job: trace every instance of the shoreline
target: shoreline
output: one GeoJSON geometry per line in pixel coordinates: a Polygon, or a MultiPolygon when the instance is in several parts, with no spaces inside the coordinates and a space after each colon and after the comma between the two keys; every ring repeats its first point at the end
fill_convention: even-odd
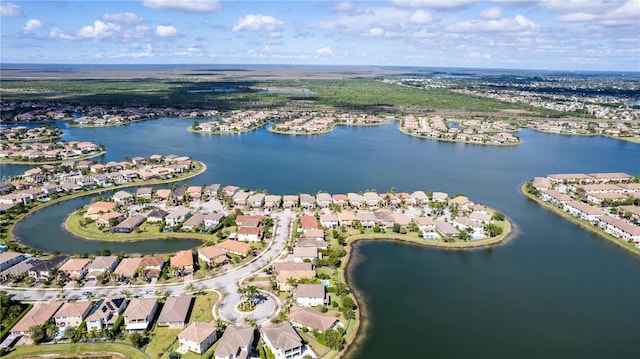
{"type": "Polygon", "coordinates": [[[274,126],[269,127],[268,130],[273,133],[284,135],[299,136],[308,136],[319,135],[329,133],[333,131],[335,127],[339,126],[354,127],[368,127],[381,126],[386,124],[390,121],[387,119],[383,123],[369,124],[354,124],[334,123],[328,128],[321,131],[309,133],[297,133],[289,131],[281,131],[273,129],[274,126]]]}
{"type": "Polygon", "coordinates": [[[483,146],[497,146],[501,147],[516,146],[522,144],[523,142],[520,138],[518,142],[498,143],[490,142],[484,143],[486,142],[475,142],[450,139],[433,138],[431,137],[412,134],[408,132],[401,126],[399,128],[400,132],[408,136],[424,139],[443,142],[456,143],[476,145],[483,146]]]}
{"type": "Polygon", "coordinates": [[[98,157],[107,153],[107,150],[85,156],[74,158],[70,158],[62,160],[46,161],[22,161],[10,160],[0,159],[0,164],[21,165],[40,165],[55,164],[59,164],[70,161],[80,161],[93,158],[98,157]]]}
{"type": "Polygon", "coordinates": [[[520,185],[520,192],[528,198],[534,201],[546,209],[550,210],[560,217],[573,223],[589,231],[627,251],[640,257],[640,248],[634,246],[634,245],[607,233],[603,230],[591,224],[586,223],[577,219],[559,208],[548,203],[526,192],[526,182],[520,185]]]}
{"type": "Polygon", "coordinates": [[[348,287],[353,297],[356,304],[356,314],[354,334],[345,342],[345,346],[338,354],[337,356],[357,354],[360,349],[361,343],[367,339],[366,330],[369,326],[371,321],[368,311],[367,303],[368,299],[364,293],[352,283],[354,269],[360,259],[352,254],[357,244],[372,241],[399,242],[405,244],[410,244],[448,250],[468,250],[490,248],[507,243],[513,233],[514,227],[506,216],[504,221],[505,225],[503,232],[498,236],[486,239],[475,241],[447,243],[427,243],[419,239],[409,238],[406,235],[381,233],[353,235],[347,238],[346,254],[340,267],[340,278],[348,287]]]}
{"type": "Polygon", "coordinates": [[[267,123],[259,125],[260,126],[253,126],[249,128],[237,131],[231,132],[211,131],[213,132],[198,130],[194,130],[191,126],[187,128],[187,132],[188,131],[195,134],[214,135],[229,135],[240,134],[249,132],[254,131],[258,129],[267,125],[268,125],[268,121],[267,123]]]}
{"type": "Polygon", "coordinates": [[[164,184],[178,182],[195,177],[200,174],[206,171],[207,167],[204,163],[196,160],[192,160],[198,163],[202,168],[194,173],[180,178],[172,178],[168,180],[156,180],[145,182],[141,182],[129,183],[117,186],[99,188],[93,190],[80,193],[75,193],[68,196],[60,197],[47,202],[43,202],[35,206],[26,213],[22,214],[16,218],[14,222],[7,227],[7,242],[14,241],[24,247],[36,249],[23,243],[18,236],[14,233],[16,225],[38,211],[53,205],[69,200],[82,197],[119,189],[132,187],[154,185],[164,184]]]}

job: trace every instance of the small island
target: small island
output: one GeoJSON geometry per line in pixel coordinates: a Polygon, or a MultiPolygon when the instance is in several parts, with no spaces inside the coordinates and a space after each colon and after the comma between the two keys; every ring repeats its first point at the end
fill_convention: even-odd
{"type": "Polygon", "coordinates": [[[30,129],[24,126],[17,126],[9,128],[0,128],[0,143],[13,143],[50,141],[61,137],[63,134],[62,130],[57,127],[47,125],[43,126],[38,126],[30,129]]]}
{"type": "Polygon", "coordinates": [[[544,177],[537,177],[521,186],[521,191],[528,197],[567,219],[640,256],[640,177],[622,173],[568,173],[566,174],[551,174],[544,177]]]}
{"type": "Polygon", "coordinates": [[[353,126],[373,126],[385,124],[387,120],[377,116],[370,115],[363,113],[343,113],[312,111],[304,112],[288,112],[279,114],[280,122],[270,127],[269,131],[280,134],[297,135],[316,135],[331,132],[336,125],[353,126]]]}
{"type": "Polygon", "coordinates": [[[106,153],[106,147],[102,144],[97,144],[87,141],[61,141],[59,142],[48,142],[44,143],[36,142],[10,143],[0,144],[0,163],[17,164],[60,164],[66,162],[72,162],[78,160],[84,160],[100,156],[106,153]]]}
{"type": "Polygon", "coordinates": [[[189,131],[202,134],[215,134],[219,135],[224,134],[237,134],[251,131],[268,124],[271,118],[275,114],[264,111],[237,111],[226,117],[224,117],[218,120],[201,123],[195,121],[189,129],[189,131]]]}

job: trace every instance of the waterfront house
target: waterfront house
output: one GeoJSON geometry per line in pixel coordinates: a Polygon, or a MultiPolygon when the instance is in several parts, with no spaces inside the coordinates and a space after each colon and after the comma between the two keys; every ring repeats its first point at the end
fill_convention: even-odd
{"type": "Polygon", "coordinates": [[[332,198],[330,194],[328,193],[320,192],[316,194],[316,201],[319,207],[321,208],[325,208],[329,207],[332,203],[332,198]]]}
{"type": "Polygon", "coordinates": [[[439,221],[435,221],[436,227],[436,232],[442,236],[444,238],[452,238],[456,237],[459,233],[459,232],[451,223],[447,222],[439,221]]]}
{"type": "Polygon", "coordinates": [[[223,196],[227,198],[232,198],[240,189],[240,188],[236,186],[228,185],[229,186],[225,186],[222,190],[223,196]]]}
{"type": "Polygon", "coordinates": [[[308,307],[320,305],[329,305],[329,298],[327,295],[325,286],[321,284],[299,284],[293,291],[293,295],[294,299],[298,305],[308,307]]]}
{"type": "Polygon", "coordinates": [[[172,227],[177,225],[182,222],[192,214],[191,210],[187,208],[183,207],[177,207],[165,217],[165,222],[167,225],[172,227]]]}
{"type": "Polygon", "coordinates": [[[137,331],[143,331],[150,328],[158,308],[158,303],[156,298],[132,298],[123,315],[124,317],[125,329],[130,332],[137,331]]]}
{"type": "Polygon", "coordinates": [[[144,270],[145,277],[150,278],[158,278],[160,275],[165,264],[164,255],[149,255],[143,257],[140,262],[139,266],[144,270]]]}
{"type": "Polygon", "coordinates": [[[448,194],[443,192],[434,192],[433,191],[431,200],[435,202],[441,202],[446,203],[448,198],[448,194]]]}
{"type": "Polygon", "coordinates": [[[194,214],[184,222],[181,228],[181,230],[185,230],[185,231],[197,229],[200,225],[204,225],[205,214],[196,212],[198,213],[194,214]]]}
{"type": "Polygon", "coordinates": [[[134,231],[138,227],[146,220],[146,217],[142,215],[134,215],[127,218],[123,221],[113,227],[113,233],[130,233],[134,231]]]}
{"type": "Polygon", "coordinates": [[[346,206],[348,200],[348,196],[344,194],[333,194],[332,197],[332,203],[336,204],[338,207],[343,208],[346,206]]]}
{"type": "Polygon", "coordinates": [[[257,193],[250,195],[247,199],[247,204],[252,208],[261,208],[265,203],[265,194],[261,193],[257,193]]]}
{"type": "Polygon", "coordinates": [[[395,212],[390,214],[393,217],[394,223],[399,225],[403,227],[407,227],[411,222],[411,219],[406,215],[402,213],[399,213],[395,212]]]}
{"type": "Polygon", "coordinates": [[[305,209],[310,209],[315,208],[316,205],[315,198],[309,194],[303,193],[302,192],[299,196],[300,202],[300,207],[304,208],[305,209]]]}
{"type": "Polygon", "coordinates": [[[130,205],[134,203],[134,196],[129,193],[125,191],[117,191],[112,197],[115,203],[125,206],[130,205]]]}
{"type": "Polygon", "coordinates": [[[154,210],[148,213],[147,217],[147,221],[153,223],[157,223],[162,221],[169,213],[163,210],[157,209],[159,210],[154,210]]]}
{"type": "Polygon", "coordinates": [[[302,357],[304,343],[299,335],[289,322],[283,322],[275,324],[266,324],[260,327],[260,331],[261,337],[266,345],[274,355],[276,359],[280,359],[302,357]]]}
{"type": "Polygon", "coordinates": [[[564,210],[573,216],[578,218],[592,222],[596,220],[600,216],[604,215],[604,212],[598,208],[590,206],[582,202],[572,200],[564,204],[564,210]]]}
{"type": "Polygon", "coordinates": [[[363,194],[364,199],[367,206],[367,207],[372,208],[378,208],[382,202],[382,198],[375,192],[368,191],[363,194]]]}
{"type": "Polygon", "coordinates": [[[542,200],[550,203],[563,209],[564,204],[572,200],[571,197],[563,193],[561,193],[555,190],[549,189],[548,190],[542,189],[540,192],[540,197],[542,200]]]}
{"type": "Polygon", "coordinates": [[[52,272],[57,269],[67,261],[69,260],[69,256],[64,255],[60,255],[47,260],[43,260],[42,262],[32,267],[29,271],[29,275],[34,278],[36,282],[43,280],[45,281],[53,279],[52,272]]]}
{"type": "Polygon", "coordinates": [[[215,227],[218,226],[225,216],[221,213],[217,213],[213,212],[215,213],[210,213],[204,216],[204,223],[205,229],[210,229],[215,227]]]}
{"type": "Polygon", "coordinates": [[[215,325],[210,323],[197,322],[193,322],[186,327],[183,331],[178,334],[178,340],[181,346],[185,346],[189,350],[199,354],[205,353],[217,339],[217,329],[215,325]]]}
{"type": "Polygon", "coordinates": [[[91,309],[85,319],[88,331],[94,330],[98,331],[104,328],[112,329],[119,315],[123,312],[126,307],[126,300],[123,296],[119,298],[101,298],[91,309]]]}
{"type": "Polygon", "coordinates": [[[297,208],[299,205],[299,197],[296,195],[284,195],[283,198],[283,202],[282,204],[283,208],[288,209],[297,208]]]}
{"type": "Polygon", "coordinates": [[[414,221],[418,227],[421,233],[422,237],[427,238],[434,238],[436,230],[436,226],[434,220],[430,217],[421,217],[423,216],[414,218],[414,221]]]}
{"type": "Polygon", "coordinates": [[[158,189],[155,194],[155,199],[160,202],[164,202],[168,200],[170,195],[171,195],[171,190],[169,189],[158,189]]]}
{"type": "Polygon", "coordinates": [[[632,181],[635,177],[626,173],[591,173],[587,175],[601,183],[612,182],[625,182],[632,181]]]}
{"type": "Polygon", "coordinates": [[[592,183],[596,180],[592,177],[583,173],[572,173],[568,174],[550,174],[546,177],[553,183],[592,183]]]}
{"type": "Polygon", "coordinates": [[[47,302],[35,303],[32,308],[27,312],[25,316],[21,319],[11,328],[10,333],[14,335],[28,335],[31,327],[44,325],[58,310],[62,306],[63,302],[54,300],[47,302]]]}
{"type": "Polygon", "coordinates": [[[178,275],[181,276],[191,274],[194,272],[194,263],[192,250],[188,249],[189,250],[184,250],[178,251],[175,255],[171,257],[170,261],[170,265],[175,271],[174,275],[178,275]]]}
{"type": "Polygon", "coordinates": [[[92,307],[92,303],[89,301],[78,301],[74,302],[65,302],[54,315],[55,324],[59,327],[61,331],[68,327],[78,328],[82,322],[88,315],[92,307]]]}
{"type": "Polygon", "coordinates": [[[84,213],[84,218],[89,218],[93,220],[97,220],[100,215],[105,213],[112,212],[116,208],[117,204],[114,202],[100,201],[92,203],[88,206],[85,215],[84,213]]]}
{"type": "Polygon", "coordinates": [[[414,191],[411,195],[414,205],[422,206],[428,204],[428,197],[424,191],[414,191]]]}
{"type": "Polygon", "coordinates": [[[219,341],[214,353],[215,359],[245,359],[249,357],[254,339],[254,330],[251,326],[245,325],[233,325],[227,327],[219,341]]]}
{"type": "Polygon", "coordinates": [[[43,261],[39,258],[31,257],[12,266],[6,269],[0,273],[0,280],[4,282],[8,280],[18,278],[25,274],[28,274],[31,269],[43,261]]]}
{"type": "Polygon", "coordinates": [[[27,258],[24,255],[24,254],[11,251],[4,252],[0,252],[0,272],[15,265],[27,258]]]}
{"type": "Polygon", "coordinates": [[[190,201],[195,201],[200,200],[202,193],[202,187],[200,186],[189,186],[186,190],[186,194],[190,201]]]}
{"type": "Polygon", "coordinates": [[[150,200],[152,198],[152,194],[153,192],[151,187],[141,187],[136,190],[136,197],[150,200]]]}
{"type": "Polygon", "coordinates": [[[167,298],[164,304],[157,321],[157,326],[167,326],[173,328],[184,327],[187,322],[188,317],[193,301],[193,297],[189,295],[181,295],[167,298]]]}
{"type": "Polygon", "coordinates": [[[282,200],[282,196],[280,195],[266,195],[264,201],[264,207],[267,208],[271,209],[280,207],[282,200]]]}
{"type": "Polygon", "coordinates": [[[120,281],[125,281],[129,280],[137,275],[138,268],[141,264],[142,258],[123,258],[115,269],[113,273],[120,281]]]}
{"type": "Polygon", "coordinates": [[[198,258],[204,262],[210,267],[218,266],[227,262],[228,258],[225,251],[218,247],[214,245],[214,246],[203,247],[198,249],[198,258]]]}
{"type": "Polygon", "coordinates": [[[77,281],[81,279],[85,276],[87,272],[87,268],[91,260],[87,258],[72,258],[67,261],[59,267],[59,272],[62,276],[68,280],[72,280],[77,281]]]}
{"type": "Polygon", "coordinates": [[[347,196],[349,204],[352,208],[360,208],[366,204],[365,198],[361,195],[356,193],[347,193],[347,196]]]}
{"type": "Polygon", "coordinates": [[[316,330],[320,332],[323,332],[329,329],[335,328],[340,323],[337,317],[322,313],[310,308],[295,305],[290,308],[289,315],[289,320],[293,326],[301,328],[306,328],[310,330],[316,330]]]}
{"type": "Polygon", "coordinates": [[[640,243],[640,227],[629,223],[621,219],[617,218],[607,215],[603,215],[598,218],[599,221],[598,226],[608,233],[614,236],[622,239],[628,242],[636,243],[640,243]]]}
{"type": "Polygon", "coordinates": [[[206,186],[204,190],[204,195],[209,199],[215,199],[217,196],[221,186],[220,184],[212,184],[207,186],[206,186]]]}
{"type": "Polygon", "coordinates": [[[250,195],[250,193],[246,191],[239,191],[234,194],[232,198],[233,200],[233,204],[236,206],[243,206],[247,205],[247,201],[250,195]]]}
{"type": "Polygon", "coordinates": [[[250,245],[248,243],[240,242],[232,240],[226,240],[215,245],[215,246],[227,253],[235,255],[239,255],[245,258],[249,253],[251,249],[250,245]]]}

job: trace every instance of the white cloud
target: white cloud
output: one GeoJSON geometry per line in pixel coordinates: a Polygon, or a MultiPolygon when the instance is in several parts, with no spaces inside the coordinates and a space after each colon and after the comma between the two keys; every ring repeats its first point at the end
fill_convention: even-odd
{"type": "Polygon", "coordinates": [[[142,18],[136,14],[131,12],[125,12],[123,13],[116,13],[112,14],[110,13],[106,13],[102,16],[102,20],[109,22],[118,22],[122,23],[131,24],[142,22],[142,18]]]}
{"type": "Polygon", "coordinates": [[[272,33],[272,32],[279,33],[281,26],[284,22],[277,19],[273,17],[259,14],[249,14],[239,19],[232,29],[234,32],[245,31],[264,31],[272,33]]]}
{"type": "Polygon", "coordinates": [[[49,38],[55,40],[61,40],[70,41],[75,40],[75,37],[67,34],[62,31],[62,30],[58,28],[54,28],[50,31],[49,36],[49,38]]]}
{"type": "Polygon", "coordinates": [[[5,2],[5,3],[0,4],[0,16],[5,17],[14,17],[21,16],[22,14],[21,8],[17,5],[13,3],[9,2],[5,2]]]}
{"type": "Polygon", "coordinates": [[[332,48],[328,46],[324,46],[315,50],[316,54],[321,55],[329,55],[333,54],[332,48]]]}
{"type": "Polygon", "coordinates": [[[445,9],[452,9],[466,6],[476,1],[474,0],[391,0],[392,4],[398,7],[411,8],[422,8],[445,9]]]}
{"type": "Polygon", "coordinates": [[[497,20],[502,18],[503,17],[502,12],[500,8],[487,8],[480,13],[480,17],[484,19],[491,20],[497,20]]]}
{"type": "Polygon", "coordinates": [[[335,7],[335,11],[342,12],[347,12],[352,11],[356,9],[356,7],[353,2],[347,1],[343,1],[335,7]]]}
{"type": "Polygon", "coordinates": [[[417,10],[417,11],[413,13],[409,19],[409,22],[413,24],[424,24],[428,23],[432,21],[432,19],[431,15],[427,12],[423,10],[417,10]]]}
{"type": "Polygon", "coordinates": [[[77,32],[77,36],[81,38],[92,38],[94,39],[111,37],[112,36],[120,31],[120,27],[114,23],[108,22],[104,22],[100,20],[95,20],[93,26],[89,25],[83,27],[77,32]]]}
{"type": "Polygon", "coordinates": [[[42,24],[40,20],[36,19],[29,19],[25,24],[23,28],[23,32],[26,34],[30,33],[42,27],[42,24]]]}
{"type": "Polygon", "coordinates": [[[377,27],[376,27],[369,29],[367,33],[368,36],[379,37],[384,35],[385,34],[385,30],[381,28],[377,27]]]}
{"type": "Polygon", "coordinates": [[[211,12],[220,9],[220,0],[143,0],[143,5],[149,8],[167,10],[173,10],[187,12],[211,12]]]}
{"type": "Polygon", "coordinates": [[[454,32],[524,32],[534,30],[538,28],[538,25],[521,15],[517,15],[512,19],[507,19],[507,18],[496,20],[479,20],[459,21],[447,27],[447,30],[454,32]]]}
{"type": "Polygon", "coordinates": [[[563,6],[556,4],[543,3],[543,5],[548,7],[553,6],[552,9],[563,13],[555,18],[562,22],[583,22],[596,23],[607,26],[611,26],[638,25],[640,17],[640,0],[630,0],[623,2],[613,2],[605,4],[590,4],[582,8],[568,5],[576,5],[573,0],[563,6]]]}
{"type": "Polygon", "coordinates": [[[170,25],[158,25],[155,32],[157,36],[164,37],[174,37],[178,35],[178,31],[177,30],[174,26],[170,25]]]}

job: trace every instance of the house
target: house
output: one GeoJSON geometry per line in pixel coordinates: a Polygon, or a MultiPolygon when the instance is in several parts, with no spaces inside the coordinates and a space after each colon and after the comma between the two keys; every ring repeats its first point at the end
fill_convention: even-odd
{"type": "Polygon", "coordinates": [[[157,201],[164,202],[168,200],[170,195],[171,195],[171,190],[169,189],[158,189],[155,194],[155,197],[157,201]]]}
{"type": "Polygon", "coordinates": [[[425,217],[421,216],[414,218],[414,221],[418,227],[421,233],[422,237],[427,238],[436,238],[436,225],[434,221],[431,217],[425,217]]]}
{"type": "Polygon", "coordinates": [[[124,317],[125,329],[130,332],[135,331],[143,331],[150,328],[158,308],[158,303],[156,298],[133,298],[127,307],[123,315],[124,317]]]}
{"type": "Polygon", "coordinates": [[[446,203],[448,198],[448,194],[443,192],[433,192],[432,195],[432,201],[446,203]]]}
{"type": "Polygon", "coordinates": [[[340,226],[350,227],[352,226],[354,221],[357,219],[354,212],[340,212],[337,214],[340,226]]]}
{"type": "Polygon", "coordinates": [[[90,311],[93,306],[90,301],[77,301],[75,302],[65,302],[58,310],[55,314],[54,317],[56,325],[61,329],[61,331],[68,327],[78,328],[90,311]]]}
{"type": "Polygon", "coordinates": [[[298,232],[305,232],[310,229],[318,229],[318,222],[315,216],[306,215],[302,215],[300,218],[300,227],[298,228],[298,232]]]}
{"type": "Polygon", "coordinates": [[[7,251],[5,252],[0,252],[0,271],[4,271],[6,269],[11,267],[16,264],[17,264],[27,258],[21,253],[19,253],[11,251],[7,251]]]}
{"type": "Polygon", "coordinates": [[[318,252],[317,248],[311,247],[299,247],[295,246],[293,250],[293,256],[294,262],[298,263],[308,261],[312,261],[318,257],[318,252]]]}
{"type": "Polygon", "coordinates": [[[288,209],[294,208],[298,207],[299,203],[299,197],[296,195],[284,195],[283,198],[283,202],[282,204],[283,208],[288,209]]]}
{"type": "Polygon", "coordinates": [[[182,222],[191,215],[191,210],[187,208],[183,207],[177,207],[165,217],[165,223],[169,226],[173,227],[182,222]]]}
{"type": "Polygon", "coordinates": [[[282,200],[282,196],[280,195],[266,195],[264,201],[264,207],[267,208],[273,209],[274,208],[279,208],[281,204],[282,200]]]}
{"type": "Polygon", "coordinates": [[[186,193],[190,201],[195,201],[200,200],[202,192],[202,187],[198,186],[190,186],[186,189],[186,193]]]}
{"type": "Polygon", "coordinates": [[[395,224],[398,224],[403,227],[407,227],[411,222],[411,219],[406,215],[402,213],[401,213],[400,213],[395,212],[390,214],[393,218],[395,224]]]}
{"type": "Polygon", "coordinates": [[[87,211],[84,215],[84,218],[89,218],[93,220],[97,220],[100,214],[111,212],[116,208],[117,204],[114,202],[101,201],[97,201],[92,203],[87,207],[87,211]]]}
{"type": "Polygon", "coordinates": [[[193,254],[191,250],[184,250],[178,251],[175,255],[171,257],[170,262],[170,266],[175,269],[178,273],[178,275],[186,275],[194,273],[194,265],[193,254]]]}
{"type": "Polygon", "coordinates": [[[152,188],[150,187],[141,187],[136,190],[136,197],[150,200],[152,196],[152,188]]]}
{"type": "Polygon", "coordinates": [[[420,206],[428,204],[428,198],[427,194],[423,191],[414,191],[411,195],[414,205],[416,205],[420,206]]]}
{"type": "Polygon", "coordinates": [[[207,246],[209,247],[199,248],[198,251],[198,258],[204,262],[210,267],[212,267],[226,263],[228,260],[228,258],[225,251],[216,246],[207,246]]]}
{"type": "Polygon", "coordinates": [[[239,191],[239,187],[230,185],[229,186],[225,186],[222,190],[223,196],[227,198],[231,198],[232,197],[239,191]]]}
{"type": "Polygon", "coordinates": [[[263,237],[263,233],[261,227],[243,227],[238,227],[237,236],[237,240],[245,242],[257,242],[261,241],[263,237]]]}
{"type": "Polygon", "coordinates": [[[168,326],[173,328],[184,327],[187,321],[189,312],[190,312],[193,301],[193,297],[189,295],[179,295],[181,296],[168,297],[165,302],[157,321],[157,326],[168,326]]]}
{"type": "Polygon", "coordinates": [[[296,246],[302,248],[307,247],[311,247],[319,249],[327,249],[328,245],[327,241],[313,238],[299,238],[296,243],[296,246]]]}
{"type": "Polygon", "coordinates": [[[315,208],[316,205],[315,198],[309,194],[308,194],[303,193],[299,195],[300,203],[301,208],[310,209],[315,208]]]}
{"type": "Polygon", "coordinates": [[[154,210],[147,214],[147,221],[153,223],[157,223],[162,221],[169,213],[163,210],[154,210]]]}
{"type": "Polygon", "coordinates": [[[344,194],[336,194],[332,195],[332,202],[338,206],[338,207],[342,208],[346,205],[348,200],[348,196],[344,194]]]}
{"type": "Polygon", "coordinates": [[[160,275],[165,264],[164,256],[160,255],[156,255],[152,256],[146,256],[142,258],[139,265],[144,271],[144,275],[148,278],[158,278],[160,275]]]}
{"type": "Polygon", "coordinates": [[[125,191],[118,191],[113,195],[112,200],[113,198],[114,202],[120,205],[130,205],[134,203],[134,196],[129,193],[125,191]]]}
{"type": "Polygon", "coordinates": [[[303,234],[302,238],[312,239],[319,240],[324,240],[324,232],[322,229],[314,228],[313,229],[309,229],[303,234]]]}
{"type": "Polygon", "coordinates": [[[243,359],[248,358],[251,351],[252,345],[254,338],[254,331],[252,327],[247,325],[234,325],[227,327],[219,341],[216,349],[214,355],[216,359],[243,359]]]}
{"type": "Polygon", "coordinates": [[[261,193],[256,193],[248,197],[247,201],[248,205],[252,208],[261,208],[265,203],[265,194],[261,193]]]}
{"type": "Polygon", "coordinates": [[[377,223],[377,219],[374,213],[370,212],[360,212],[356,213],[356,218],[360,223],[362,227],[366,229],[370,229],[374,227],[377,223]]]}
{"type": "Polygon", "coordinates": [[[87,268],[91,260],[87,258],[72,258],[67,261],[59,267],[59,271],[66,279],[71,280],[77,281],[83,278],[87,272],[87,268]]]}
{"type": "Polygon", "coordinates": [[[330,229],[335,229],[339,227],[339,220],[337,215],[335,214],[321,214],[320,217],[320,224],[324,227],[330,229]]]}
{"type": "Polygon", "coordinates": [[[266,324],[261,327],[260,330],[261,337],[266,345],[274,355],[276,359],[293,358],[302,357],[303,349],[304,345],[302,339],[289,322],[283,322],[275,324],[266,324]]]}
{"type": "Polygon", "coordinates": [[[207,186],[206,186],[204,190],[204,194],[207,198],[211,199],[216,198],[221,186],[220,184],[212,184],[207,186]]]}
{"type": "Polygon", "coordinates": [[[299,262],[301,263],[292,262],[288,263],[286,262],[284,263],[274,263],[273,267],[277,274],[276,279],[277,283],[281,290],[285,291],[290,289],[290,283],[287,283],[289,279],[299,280],[305,278],[313,278],[316,276],[316,272],[311,262],[299,262]]]}
{"type": "Polygon", "coordinates": [[[295,305],[290,308],[289,316],[289,320],[294,326],[322,332],[336,327],[340,323],[337,317],[325,314],[312,309],[295,305]]]}
{"type": "Polygon", "coordinates": [[[134,215],[127,218],[112,228],[114,233],[131,233],[146,220],[146,216],[137,214],[139,215],[134,215]]]}
{"type": "Polygon", "coordinates": [[[375,208],[379,207],[380,203],[382,202],[382,198],[377,193],[373,192],[365,192],[363,195],[366,205],[370,208],[375,208]]]}
{"type": "Polygon", "coordinates": [[[319,207],[324,208],[325,208],[329,207],[332,203],[332,198],[330,194],[329,193],[325,193],[319,192],[321,193],[316,194],[316,201],[319,207]]]}
{"type": "Polygon", "coordinates": [[[119,298],[101,298],[93,307],[89,312],[85,319],[88,331],[95,330],[99,331],[104,328],[112,328],[120,314],[123,312],[126,307],[126,300],[123,296],[119,298]]]}
{"type": "Polygon", "coordinates": [[[451,238],[456,237],[459,233],[459,232],[452,224],[448,222],[437,221],[435,222],[436,226],[436,231],[444,238],[451,238]]]}
{"type": "Polygon", "coordinates": [[[202,354],[206,352],[217,339],[217,329],[214,324],[199,322],[193,322],[186,327],[183,331],[178,334],[178,340],[181,345],[198,354],[202,354]]]}
{"type": "Polygon", "coordinates": [[[564,210],[573,216],[585,220],[592,222],[596,220],[599,217],[604,215],[604,212],[600,208],[590,206],[582,202],[576,201],[568,201],[564,206],[564,210]]]}
{"type": "Polygon", "coordinates": [[[233,200],[233,204],[236,206],[243,206],[247,205],[247,201],[250,195],[250,193],[245,191],[240,191],[236,193],[235,193],[232,198],[233,200]]]}
{"type": "Polygon", "coordinates": [[[299,284],[293,291],[293,296],[295,300],[298,305],[307,307],[321,305],[329,305],[329,298],[326,293],[326,289],[324,285],[320,284],[299,284]]]}
{"type": "Polygon", "coordinates": [[[357,193],[347,193],[347,196],[349,204],[352,208],[359,208],[363,207],[366,203],[365,197],[357,193]]]}
{"type": "Polygon", "coordinates": [[[40,263],[32,267],[29,271],[29,275],[35,279],[37,283],[41,280],[53,280],[52,271],[58,268],[62,265],[69,260],[69,256],[64,255],[60,255],[50,259],[44,260],[40,263]]]}
{"type": "Polygon", "coordinates": [[[26,314],[24,317],[22,317],[10,331],[11,334],[16,335],[28,335],[31,327],[44,325],[58,310],[62,306],[63,302],[54,300],[49,302],[36,303],[26,314]]]}
{"type": "Polygon", "coordinates": [[[143,258],[123,258],[113,272],[116,277],[121,281],[125,281],[129,280],[137,275],[137,271],[143,258]]]}
{"type": "Polygon", "coordinates": [[[42,262],[40,258],[31,257],[12,266],[6,269],[0,273],[0,281],[6,281],[15,277],[19,277],[28,272],[35,266],[42,262]]]}
{"type": "Polygon", "coordinates": [[[205,229],[209,229],[214,228],[219,225],[221,221],[226,217],[223,213],[210,213],[204,216],[204,223],[205,229]]]}
{"type": "Polygon", "coordinates": [[[235,255],[239,255],[245,258],[249,253],[251,249],[250,245],[246,243],[232,240],[226,240],[215,245],[215,246],[227,253],[235,255]]]}
{"type": "Polygon", "coordinates": [[[181,230],[190,230],[197,229],[201,224],[204,225],[205,214],[201,213],[195,213],[195,214],[186,220],[183,224],[181,228],[181,230]]]}
{"type": "Polygon", "coordinates": [[[235,220],[235,221],[238,226],[251,227],[258,227],[262,225],[262,221],[265,217],[266,216],[250,215],[238,215],[235,220]]]}

